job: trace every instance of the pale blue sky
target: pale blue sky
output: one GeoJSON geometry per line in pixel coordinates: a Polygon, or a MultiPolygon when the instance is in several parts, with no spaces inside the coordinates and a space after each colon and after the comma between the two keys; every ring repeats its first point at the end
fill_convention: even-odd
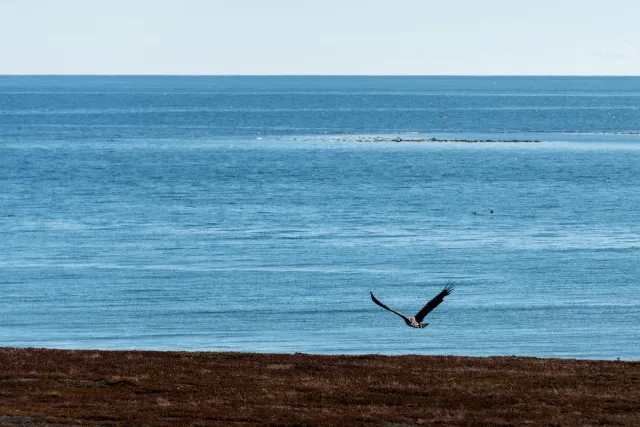
{"type": "Polygon", "coordinates": [[[0,0],[0,74],[421,74],[461,74],[640,75],[640,0],[526,0],[368,0],[210,0],[0,0]]]}

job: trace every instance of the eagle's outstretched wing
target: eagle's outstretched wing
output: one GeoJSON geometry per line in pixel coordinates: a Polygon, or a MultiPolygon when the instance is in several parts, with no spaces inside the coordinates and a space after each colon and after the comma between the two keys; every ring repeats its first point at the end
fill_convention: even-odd
{"type": "Polygon", "coordinates": [[[432,299],[416,314],[415,318],[417,322],[422,322],[426,315],[434,309],[442,302],[444,297],[450,294],[454,286],[454,282],[449,282],[441,292],[437,296],[432,299]]]}
{"type": "Polygon", "coordinates": [[[385,309],[390,311],[396,314],[406,320],[407,320],[407,316],[406,316],[399,312],[385,305],[375,298],[375,297],[372,292],[370,292],[373,302],[385,309]]]}

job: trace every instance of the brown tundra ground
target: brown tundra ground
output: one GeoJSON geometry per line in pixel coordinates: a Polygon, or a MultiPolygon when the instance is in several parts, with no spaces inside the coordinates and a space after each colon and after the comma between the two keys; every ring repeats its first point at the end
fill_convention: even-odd
{"type": "Polygon", "coordinates": [[[34,426],[85,425],[121,426],[160,425],[164,426],[255,425],[290,426],[296,425],[449,426],[585,426],[605,425],[640,426],[640,362],[545,359],[517,357],[381,356],[333,356],[203,352],[87,351],[0,348],[0,425],[34,426]]]}

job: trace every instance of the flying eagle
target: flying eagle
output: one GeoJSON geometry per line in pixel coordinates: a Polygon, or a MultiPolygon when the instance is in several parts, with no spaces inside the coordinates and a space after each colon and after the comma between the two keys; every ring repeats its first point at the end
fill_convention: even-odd
{"type": "Polygon", "coordinates": [[[450,294],[453,289],[454,283],[450,281],[441,292],[427,303],[415,316],[407,316],[385,305],[375,298],[372,292],[370,292],[373,302],[381,307],[394,313],[403,318],[403,319],[408,326],[416,328],[425,328],[429,323],[421,323],[426,316],[442,302],[444,297],[450,294]]]}

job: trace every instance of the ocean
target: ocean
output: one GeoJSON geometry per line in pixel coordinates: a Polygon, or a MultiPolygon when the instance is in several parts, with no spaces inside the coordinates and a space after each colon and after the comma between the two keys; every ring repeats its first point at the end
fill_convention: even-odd
{"type": "Polygon", "coordinates": [[[90,76],[0,76],[0,346],[84,349],[131,349],[346,354],[505,355],[640,360],[640,77],[568,77],[90,76]],[[372,303],[369,292],[391,307],[412,316],[450,281],[456,282],[454,292],[426,318],[427,329],[408,328],[400,318],[372,303]]]}

